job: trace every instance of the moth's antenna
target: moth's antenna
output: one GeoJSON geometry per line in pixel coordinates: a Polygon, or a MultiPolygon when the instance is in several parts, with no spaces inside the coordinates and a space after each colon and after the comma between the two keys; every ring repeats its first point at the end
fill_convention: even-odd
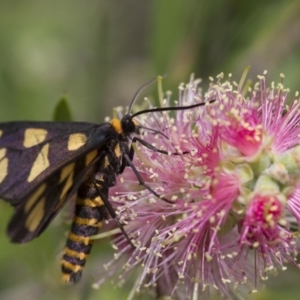
{"type": "Polygon", "coordinates": [[[135,102],[142,91],[147,87],[156,81],[157,81],[157,78],[154,78],[152,79],[140,87],[135,94],[130,104],[128,109],[128,113],[126,114],[130,114],[130,112],[135,102]]]}
{"type": "Polygon", "coordinates": [[[137,116],[142,114],[154,112],[169,111],[183,110],[190,109],[205,105],[207,103],[212,103],[216,101],[215,99],[199,103],[192,105],[187,106],[169,107],[164,107],[149,109],[140,111],[136,113],[131,116],[133,118],[137,116]]]}

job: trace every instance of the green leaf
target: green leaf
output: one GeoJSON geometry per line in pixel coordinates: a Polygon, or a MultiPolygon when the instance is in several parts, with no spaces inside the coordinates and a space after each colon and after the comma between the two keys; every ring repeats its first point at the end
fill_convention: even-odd
{"type": "Polygon", "coordinates": [[[71,112],[67,99],[66,95],[64,93],[60,99],[57,104],[54,110],[53,116],[53,120],[59,122],[71,122],[72,120],[72,116],[71,112]]]}

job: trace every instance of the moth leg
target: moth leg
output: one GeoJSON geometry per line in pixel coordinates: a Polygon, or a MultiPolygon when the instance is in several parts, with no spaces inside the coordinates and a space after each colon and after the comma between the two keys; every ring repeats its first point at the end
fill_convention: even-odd
{"type": "MultiPolygon", "coordinates": [[[[125,164],[123,161],[122,167],[122,171],[121,173],[123,172],[126,165],[131,167],[137,178],[139,182],[139,184],[143,186],[154,195],[168,203],[172,203],[173,204],[174,202],[167,199],[163,197],[154,191],[151,187],[147,185],[136,168],[132,162],[134,155],[134,148],[131,146],[128,154],[124,151],[125,164]]],[[[158,149],[149,143],[138,137],[134,137],[132,140],[132,144],[133,143],[139,142],[140,143],[151,150],[167,155],[169,155],[170,154],[166,151],[158,149]]],[[[173,155],[178,155],[178,153],[173,153],[173,155]]],[[[182,154],[186,154],[185,152],[182,154]]]]}
{"type": "Polygon", "coordinates": [[[131,160],[129,155],[127,153],[123,153],[124,157],[126,160],[128,164],[132,169],[136,176],[138,180],[140,185],[146,188],[147,190],[160,199],[168,203],[173,204],[174,204],[174,202],[167,199],[163,197],[154,191],[151,187],[147,185],[134,165],[131,160]]]}
{"type": "MultiPolygon", "coordinates": [[[[187,154],[191,153],[189,151],[185,151],[181,153],[176,152],[174,153],[170,153],[166,151],[162,150],[159,149],[154,146],[146,141],[138,137],[134,137],[132,140],[132,143],[136,143],[137,141],[147,148],[154,151],[155,152],[161,153],[167,155],[176,155],[187,154]]],[[[134,150],[132,146],[130,148],[129,156],[131,159],[132,161],[134,150]]]]}
{"type": "MultiPolygon", "coordinates": [[[[149,143],[142,139],[138,137],[134,137],[132,140],[132,143],[136,143],[137,141],[147,148],[154,151],[155,152],[161,153],[166,155],[170,154],[166,151],[158,149],[149,143]]],[[[132,161],[133,155],[134,150],[132,146],[130,148],[129,156],[131,159],[132,161]]],[[[177,153],[174,153],[174,155],[177,155],[177,153]]]]}
{"type": "MultiPolygon", "coordinates": [[[[139,142],[146,147],[156,152],[162,153],[163,154],[168,155],[168,153],[166,151],[160,150],[156,148],[149,143],[137,137],[134,137],[132,140],[132,144],[137,142],[137,141],[139,142]]],[[[123,159],[122,164],[120,170],[120,174],[123,173],[124,170],[126,166],[130,166],[127,160],[128,159],[123,159]]],[[[131,144],[129,151],[130,152],[126,151],[128,154],[130,160],[132,161],[134,156],[134,149],[131,144]]]]}
{"type": "Polygon", "coordinates": [[[107,195],[103,193],[101,189],[99,187],[96,181],[94,181],[94,186],[98,194],[102,200],[105,206],[109,213],[116,223],[130,245],[134,248],[136,248],[135,247],[132,242],[128,235],[123,226],[119,221],[115,212],[115,211],[112,206],[108,199],[107,195]]]}
{"type": "MultiPolygon", "coordinates": [[[[134,137],[132,140],[132,144],[138,142],[140,143],[147,148],[154,151],[155,152],[161,153],[166,155],[170,155],[169,154],[167,151],[161,150],[155,147],[149,143],[142,139],[138,137],[134,137]]],[[[128,156],[129,156],[129,158],[132,162],[134,155],[134,149],[131,144],[128,156]]],[[[121,167],[120,175],[124,170],[126,166],[130,166],[127,161],[128,160],[123,160],[121,167]]],[[[187,154],[191,152],[188,151],[185,151],[181,153],[183,154],[187,154]]],[[[171,153],[171,155],[181,155],[178,153],[171,153]]]]}

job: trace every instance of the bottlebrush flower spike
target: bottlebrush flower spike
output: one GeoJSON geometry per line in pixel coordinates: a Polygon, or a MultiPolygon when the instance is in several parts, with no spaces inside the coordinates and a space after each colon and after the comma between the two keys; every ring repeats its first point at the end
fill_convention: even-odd
{"type": "MultiPolygon", "coordinates": [[[[141,290],[147,288],[153,291],[156,297],[169,296],[173,299],[203,299],[203,293],[209,296],[214,289],[221,295],[230,298],[232,294],[242,291],[255,292],[259,286],[259,282],[268,278],[269,274],[278,269],[285,269],[286,262],[298,266],[295,260],[300,246],[291,225],[300,223],[300,153],[299,100],[295,99],[290,106],[287,102],[289,91],[281,83],[267,87],[265,74],[258,77],[259,81],[245,97],[241,92],[241,86],[224,79],[221,73],[216,81],[212,79],[209,89],[204,95],[199,88],[199,81],[192,78],[186,86],[180,84],[178,106],[189,105],[203,100],[207,104],[192,110],[177,111],[173,117],[167,112],[150,114],[138,120],[143,126],[160,131],[163,135],[145,132],[143,138],[157,148],[167,151],[169,155],[154,152],[140,145],[136,146],[134,163],[148,185],[159,194],[174,202],[168,203],[159,199],[140,187],[130,168],[121,176],[119,184],[111,192],[112,202],[136,248],[132,248],[121,234],[114,241],[116,251],[114,259],[105,266],[108,277],[117,275],[121,285],[132,273],[137,278],[130,299],[141,290]]],[[[168,93],[165,100],[160,99],[163,106],[170,106],[171,97],[168,93]]]]}

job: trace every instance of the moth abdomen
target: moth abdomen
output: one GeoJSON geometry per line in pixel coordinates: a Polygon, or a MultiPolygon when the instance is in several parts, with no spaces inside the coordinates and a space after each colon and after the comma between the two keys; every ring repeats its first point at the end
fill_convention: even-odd
{"type": "Polygon", "coordinates": [[[70,232],[64,250],[61,262],[62,274],[62,282],[66,284],[75,284],[80,280],[83,268],[90,253],[92,248],[93,241],[90,237],[98,233],[99,228],[102,226],[102,221],[106,216],[106,210],[104,204],[98,195],[93,198],[80,198],[78,195],[76,202],[75,214],[73,220],[70,232]]]}

